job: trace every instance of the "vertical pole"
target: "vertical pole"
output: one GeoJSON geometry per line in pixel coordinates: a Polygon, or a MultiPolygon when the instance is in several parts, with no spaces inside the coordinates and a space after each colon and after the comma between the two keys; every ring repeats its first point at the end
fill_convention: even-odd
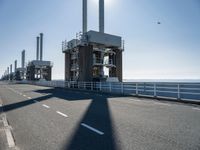
{"type": "Polygon", "coordinates": [[[93,90],[93,82],[90,82],[91,86],[91,90],[93,90]]]}
{"type": "Polygon", "coordinates": [[[156,83],[154,83],[154,97],[157,97],[156,87],[156,83]]]}
{"type": "Polygon", "coordinates": [[[112,85],[110,81],[109,85],[110,93],[112,92],[112,85]]]}
{"type": "Polygon", "coordinates": [[[43,33],[40,33],[40,61],[44,60],[43,59],[43,33]]]}
{"type": "Polygon", "coordinates": [[[104,33],[104,0],[99,0],[99,32],[104,33]]]}
{"type": "Polygon", "coordinates": [[[16,72],[17,66],[17,60],[15,60],[15,65],[14,72],[16,72]]]}
{"type": "Polygon", "coordinates": [[[82,19],[83,23],[82,21],[82,27],[83,29],[82,30],[83,34],[87,32],[87,0],[83,0],[83,19],[82,17],[83,21],[82,19]]]}
{"type": "Polygon", "coordinates": [[[84,86],[84,89],[86,89],[86,82],[83,82],[84,86]]]}
{"type": "Polygon", "coordinates": [[[138,97],[138,83],[136,83],[136,94],[138,97]]]}
{"type": "Polygon", "coordinates": [[[100,81],[99,86],[101,92],[102,90],[102,83],[100,81]]]}
{"type": "Polygon", "coordinates": [[[124,92],[124,86],[122,81],[121,83],[121,94],[125,93],[124,92]]]}
{"type": "Polygon", "coordinates": [[[177,89],[178,99],[179,101],[181,97],[180,96],[180,84],[178,82],[177,89]]]}
{"type": "Polygon", "coordinates": [[[39,38],[41,37],[36,37],[36,60],[39,60],[39,41],[40,39],[39,38]]]}

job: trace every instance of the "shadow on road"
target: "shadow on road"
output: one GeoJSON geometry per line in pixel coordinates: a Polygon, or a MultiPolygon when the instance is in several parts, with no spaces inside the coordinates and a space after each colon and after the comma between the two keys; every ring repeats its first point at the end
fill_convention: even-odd
{"type": "Polygon", "coordinates": [[[109,108],[109,103],[108,105],[109,98],[114,97],[110,95],[100,95],[92,93],[87,93],[87,95],[82,92],[77,93],[77,92],[69,90],[66,90],[58,88],[49,88],[51,89],[38,90],[34,91],[45,95],[41,97],[20,102],[3,106],[3,110],[6,112],[33,104],[35,100],[38,101],[44,101],[54,97],[69,101],[75,101],[86,100],[91,99],[92,100],[88,108],[83,116],[80,120],[71,136],[70,140],[66,141],[66,145],[63,145],[63,150],[119,150],[121,149],[117,141],[117,136],[114,130],[113,124],[112,115],[109,108]],[[103,132],[105,133],[101,135],[100,135],[82,126],[81,123],[83,123],[95,128],[103,132]]]}

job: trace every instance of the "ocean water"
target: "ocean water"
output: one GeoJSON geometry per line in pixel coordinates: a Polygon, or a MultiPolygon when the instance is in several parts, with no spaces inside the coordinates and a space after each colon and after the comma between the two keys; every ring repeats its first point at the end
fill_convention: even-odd
{"type": "Polygon", "coordinates": [[[200,79],[125,79],[122,81],[127,82],[165,82],[180,83],[200,83],[200,79]]]}

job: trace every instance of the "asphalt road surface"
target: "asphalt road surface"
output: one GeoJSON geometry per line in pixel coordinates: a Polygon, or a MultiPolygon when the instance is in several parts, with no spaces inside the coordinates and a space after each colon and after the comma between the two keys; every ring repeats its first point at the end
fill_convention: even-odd
{"type": "Polygon", "coordinates": [[[185,150],[191,149],[200,150],[200,106],[196,105],[184,104],[176,102],[170,102],[147,99],[143,98],[127,97],[123,97],[98,93],[93,93],[82,91],[74,91],[65,89],[44,87],[24,84],[9,84],[0,82],[0,96],[3,103],[2,109],[5,114],[13,136],[16,148],[22,150],[161,150],[176,150],[174,149],[185,150]]]}

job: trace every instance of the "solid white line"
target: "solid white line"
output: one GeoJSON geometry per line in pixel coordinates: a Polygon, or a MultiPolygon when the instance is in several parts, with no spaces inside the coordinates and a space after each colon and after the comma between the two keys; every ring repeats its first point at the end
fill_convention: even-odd
{"type": "Polygon", "coordinates": [[[15,145],[13,137],[11,133],[10,129],[5,129],[6,136],[7,138],[8,145],[11,149],[11,147],[15,147],[15,145]]]}
{"type": "Polygon", "coordinates": [[[8,127],[9,127],[8,123],[5,117],[3,117],[3,122],[5,127],[6,127],[5,131],[8,144],[9,147],[12,148],[10,147],[15,147],[15,144],[14,139],[10,130],[8,127]]]}
{"type": "Polygon", "coordinates": [[[97,133],[101,135],[105,134],[104,133],[88,125],[84,123],[81,123],[81,125],[97,133]]]}
{"type": "Polygon", "coordinates": [[[59,111],[57,111],[55,112],[65,117],[69,117],[67,115],[59,111]]]}
{"type": "Polygon", "coordinates": [[[200,112],[200,108],[195,108],[195,107],[191,109],[195,110],[199,110],[200,112]]]}
{"type": "Polygon", "coordinates": [[[47,108],[51,108],[47,105],[43,104],[42,106],[47,108]]]}

